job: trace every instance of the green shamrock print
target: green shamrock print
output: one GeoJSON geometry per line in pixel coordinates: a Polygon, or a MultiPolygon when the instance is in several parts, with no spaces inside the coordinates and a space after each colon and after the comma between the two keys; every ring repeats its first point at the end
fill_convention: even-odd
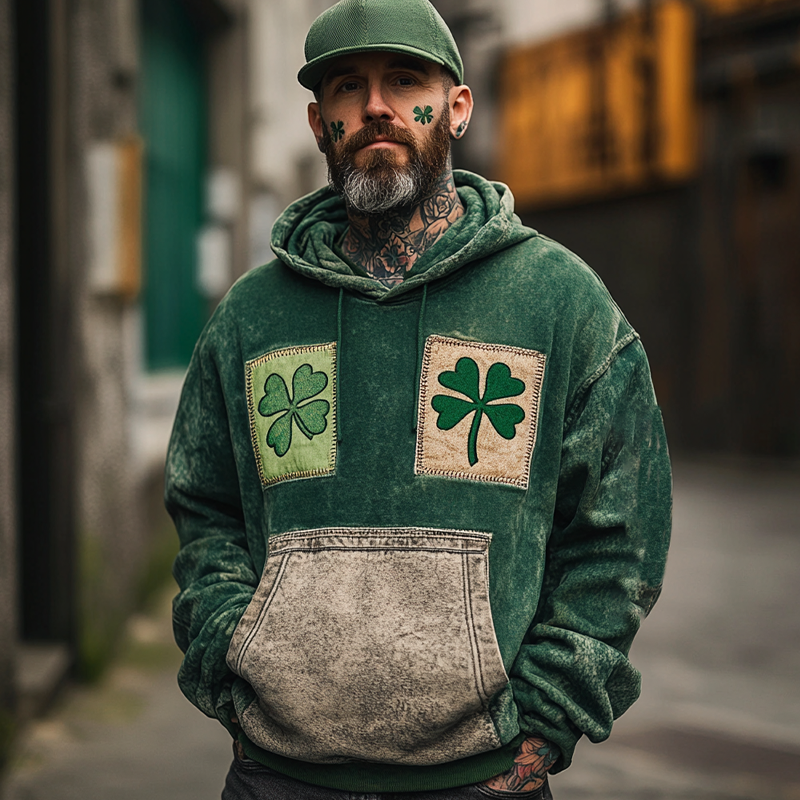
{"type": "Polygon", "coordinates": [[[469,414],[475,412],[469,433],[467,450],[470,467],[478,462],[477,437],[484,413],[498,434],[509,441],[516,436],[515,426],[524,419],[525,412],[518,404],[489,404],[496,400],[521,395],[525,389],[525,382],[511,376],[510,368],[502,362],[493,363],[486,374],[486,387],[482,398],[479,392],[479,368],[475,361],[467,356],[458,360],[455,370],[442,372],[438,377],[439,384],[467,396],[471,402],[447,395],[435,395],[432,399],[432,406],[438,413],[437,427],[442,430],[451,430],[469,414]]]}
{"type": "Polygon", "coordinates": [[[428,105],[423,109],[418,106],[413,109],[413,113],[415,114],[414,120],[424,125],[431,122],[433,118],[432,111],[433,111],[432,107],[428,105]]]}
{"type": "Polygon", "coordinates": [[[336,122],[330,122],[331,132],[331,136],[334,142],[338,142],[344,135],[344,125],[342,121],[336,122]]]}
{"type": "Polygon", "coordinates": [[[292,420],[309,440],[325,431],[330,404],[325,400],[319,399],[304,403],[324,390],[328,382],[328,376],[323,372],[314,372],[310,364],[302,364],[295,372],[292,379],[292,391],[293,399],[290,400],[285,380],[277,373],[270,374],[265,383],[265,394],[259,402],[258,411],[265,418],[280,412],[284,412],[269,428],[266,439],[267,445],[273,449],[278,457],[283,457],[291,447],[292,439],[292,420]]]}

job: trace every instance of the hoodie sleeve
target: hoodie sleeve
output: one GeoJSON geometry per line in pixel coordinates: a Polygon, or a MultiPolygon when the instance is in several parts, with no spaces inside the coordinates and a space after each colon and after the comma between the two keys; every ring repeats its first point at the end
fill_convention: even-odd
{"type": "Polygon", "coordinates": [[[190,701],[209,716],[217,718],[233,733],[231,687],[235,677],[226,664],[226,653],[235,628],[256,589],[258,577],[248,546],[237,469],[229,431],[228,415],[218,369],[206,336],[198,344],[187,374],[171,439],[166,466],[166,504],[178,531],[181,548],[172,569],[180,590],[173,603],[173,625],[176,641],[185,655],[178,676],[180,688],[190,701]]]}
{"type": "Polygon", "coordinates": [[[542,736],[559,746],[561,754],[553,772],[566,768],[581,734],[598,743],[609,736],[613,720],[621,715],[640,695],[640,675],[626,658],[634,635],[660,593],[671,527],[671,475],[661,415],[654,396],[646,355],[636,338],[585,383],[566,418],[554,524],[548,547],[546,569],[539,608],[510,674],[524,733],[542,736]]]}

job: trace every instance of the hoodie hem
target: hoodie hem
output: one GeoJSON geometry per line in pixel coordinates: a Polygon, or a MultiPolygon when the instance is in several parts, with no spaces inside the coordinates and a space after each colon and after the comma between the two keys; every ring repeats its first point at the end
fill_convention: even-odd
{"type": "Polygon", "coordinates": [[[441,790],[482,782],[509,769],[524,735],[520,734],[507,744],[497,749],[456,761],[430,766],[408,766],[354,761],[349,763],[332,765],[315,764],[285,757],[260,748],[249,740],[243,732],[237,738],[247,756],[267,767],[294,779],[327,788],[353,792],[400,792],[441,790]]]}

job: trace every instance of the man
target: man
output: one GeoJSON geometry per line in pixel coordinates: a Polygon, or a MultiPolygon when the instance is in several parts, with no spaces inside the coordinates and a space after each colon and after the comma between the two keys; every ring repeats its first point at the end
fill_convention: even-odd
{"type": "Polygon", "coordinates": [[[446,25],[427,0],[343,0],[320,16],[309,31],[300,82],[315,93],[308,121],[328,161],[331,185],[290,205],[273,228],[274,261],[242,278],[223,300],[198,343],[186,380],[169,452],[166,497],[182,541],[174,572],[182,589],[173,606],[176,638],[186,655],[178,678],[186,697],[232,732],[236,756],[222,797],[233,798],[475,797],[550,797],[546,775],[568,767],[581,734],[599,742],[639,693],[639,675],[625,658],[634,634],[659,593],[669,534],[670,478],[665,439],[643,350],[635,333],[592,271],[569,251],[519,223],[508,188],[450,168],[449,141],[465,134],[473,107],[458,51],[446,25]]]}

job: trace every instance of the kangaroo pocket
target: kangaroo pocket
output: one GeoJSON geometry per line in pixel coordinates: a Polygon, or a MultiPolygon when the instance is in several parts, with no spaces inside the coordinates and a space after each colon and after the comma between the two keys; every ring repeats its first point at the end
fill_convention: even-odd
{"type": "Polygon", "coordinates": [[[269,751],[310,762],[335,763],[357,759],[386,763],[425,765],[455,760],[499,747],[501,743],[489,712],[489,700],[508,684],[493,629],[488,592],[488,552],[491,535],[486,533],[413,528],[372,529],[328,528],[288,533],[269,539],[270,552],[257,592],[234,633],[227,657],[230,668],[250,683],[258,698],[239,714],[240,723],[250,740],[269,751]]]}

